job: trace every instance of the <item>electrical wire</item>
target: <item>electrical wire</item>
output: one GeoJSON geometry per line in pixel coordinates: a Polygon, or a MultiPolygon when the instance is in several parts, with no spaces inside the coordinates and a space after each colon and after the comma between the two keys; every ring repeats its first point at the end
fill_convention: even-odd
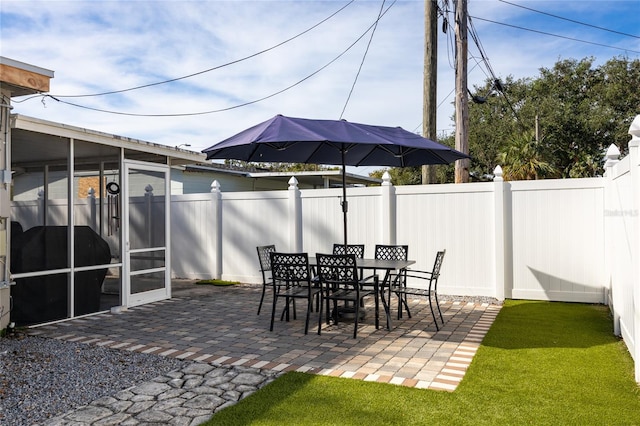
{"type": "Polygon", "coordinates": [[[504,0],[499,0],[500,2],[524,9],[541,14],[581,25],[605,31],[621,35],[635,38],[640,39],[640,36],[635,35],[622,32],[590,24],[568,18],[556,15],[517,4],[504,0]]]}
{"type": "MultiPolygon", "coordinates": [[[[443,97],[443,99],[437,104],[436,109],[441,107],[448,99],[454,92],[456,88],[454,87],[455,88],[451,89],[449,93],[443,97]]],[[[414,128],[413,132],[416,133],[422,127],[423,123],[422,121],[419,125],[414,128]]],[[[469,73],[474,70],[474,69],[480,65],[480,63],[476,62],[476,63],[473,67],[469,69],[469,73]]]]}
{"type": "MultiPolygon", "coordinates": [[[[334,17],[356,1],[350,0],[349,2],[327,17],[303,31],[285,40],[270,47],[241,58],[204,70],[183,76],[161,81],[133,87],[125,89],[110,91],[92,94],[72,95],[68,95],[52,94],[56,98],[70,98],[93,97],[123,93],[136,90],[175,82],[211,72],[219,69],[239,63],[276,49],[292,41],[313,30],[334,17]]],[[[20,101],[23,102],[38,96],[38,95],[20,101]]]]}
{"type": "Polygon", "coordinates": [[[579,39],[546,32],[527,28],[515,25],[500,22],[491,20],[484,18],[474,16],[473,18],[479,20],[509,27],[522,30],[536,33],[550,36],[583,43],[614,49],[623,51],[627,52],[638,53],[640,54],[640,51],[603,44],[579,39]]]}
{"type": "Polygon", "coordinates": [[[50,98],[60,103],[83,109],[104,113],[126,116],[143,117],[173,117],[196,116],[223,112],[254,104],[268,99],[274,97],[295,87],[319,73],[335,62],[356,45],[377,23],[389,10],[396,2],[396,1],[389,5],[374,23],[367,28],[355,41],[333,59],[315,71],[298,81],[280,90],[261,98],[224,108],[214,110],[186,113],[160,114],[147,114],[129,113],[117,111],[101,109],[78,104],[63,100],[48,94],[38,95],[44,98],[50,98]]]}
{"type": "Polygon", "coordinates": [[[496,84],[499,80],[496,75],[493,69],[485,52],[479,37],[476,30],[471,16],[468,17],[469,25],[469,32],[480,53],[482,59],[488,71],[491,76],[491,80],[494,82],[492,87],[499,91],[503,95],[502,97],[509,107],[513,114],[515,118],[517,123],[524,129],[524,126],[512,103],[503,89],[501,85],[496,84]]]}
{"type": "MultiPolygon", "coordinates": [[[[348,104],[353,92],[359,76],[365,61],[368,52],[375,33],[377,28],[377,25],[381,17],[384,8],[385,0],[383,0],[379,11],[377,20],[376,20],[370,37],[361,62],[352,85],[341,113],[339,119],[342,119],[348,104]]],[[[396,2],[394,1],[391,6],[396,2]]]]}

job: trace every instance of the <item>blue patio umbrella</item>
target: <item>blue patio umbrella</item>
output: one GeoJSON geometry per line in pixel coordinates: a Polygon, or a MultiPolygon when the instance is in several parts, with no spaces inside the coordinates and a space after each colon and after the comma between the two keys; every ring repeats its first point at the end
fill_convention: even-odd
{"type": "Polygon", "coordinates": [[[379,166],[402,167],[451,163],[457,160],[469,158],[468,155],[398,127],[391,127],[354,123],[343,120],[331,120],[296,118],[278,115],[270,119],[245,130],[202,151],[207,154],[207,159],[232,159],[250,162],[281,162],[338,165],[342,165],[342,206],[344,226],[344,244],[347,244],[347,215],[348,207],[346,189],[345,166],[379,166]]]}

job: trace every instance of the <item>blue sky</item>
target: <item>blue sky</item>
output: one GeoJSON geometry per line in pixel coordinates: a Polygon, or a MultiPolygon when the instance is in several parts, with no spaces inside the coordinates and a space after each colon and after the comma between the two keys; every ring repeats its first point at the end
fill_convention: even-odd
{"type": "MultiPolygon", "coordinates": [[[[62,101],[119,114],[94,111],[42,98],[14,98],[14,112],[49,120],[172,146],[187,143],[198,151],[277,114],[308,118],[345,119],[356,122],[403,127],[411,131],[421,132],[424,31],[423,0],[306,1],[25,1],[3,0],[0,4],[0,52],[2,56],[55,71],[50,93],[62,101]],[[212,68],[218,69],[174,82],[105,96],[65,97],[123,90],[199,73],[212,68]],[[381,9],[388,9],[376,27],[365,58],[373,24],[381,9]],[[313,29],[309,29],[346,5],[345,9],[313,29]],[[273,47],[307,30],[303,35],[277,47],[273,47]],[[362,63],[360,71],[348,104],[347,99],[362,63]],[[219,110],[214,113],[187,115],[219,110]],[[144,115],[178,115],[159,117],[144,115]]],[[[497,77],[536,77],[541,67],[551,67],[559,59],[595,57],[598,64],[622,54],[633,60],[640,57],[640,0],[520,1],[468,0],[469,13],[491,68],[497,77]],[[581,25],[519,7],[520,6],[592,25],[581,25]],[[539,32],[552,33],[566,38],[549,36],[539,32]]],[[[450,31],[439,33],[438,76],[438,132],[452,132],[454,74],[453,67],[453,14],[449,14],[450,31]]],[[[469,48],[469,86],[481,85],[490,74],[471,38],[469,48]]]]}

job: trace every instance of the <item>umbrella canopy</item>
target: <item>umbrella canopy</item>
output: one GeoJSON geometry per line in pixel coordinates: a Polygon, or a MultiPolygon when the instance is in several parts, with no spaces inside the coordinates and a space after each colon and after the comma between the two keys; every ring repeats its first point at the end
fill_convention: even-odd
{"type": "Polygon", "coordinates": [[[460,152],[405,130],[400,127],[388,127],[354,123],[343,120],[320,120],[288,117],[277,115],[271,119],[247,129],[202,151],[207,154],[207,159],[233,159],[251,162],[283,162],[359,166],[384,166],[399,167],[418,166],[428,164],[446,164],[469,157],[460,152]]]}
{"type": "Polygon", "coordinates": [[[282,162],[336,165],[342,165],[343,176],[344,243],[347,244],[347,214],[346,187],[344,178],[345,166],[380,166],[403,167],[437,164],[447,164],[470,156],[398,127],[388,127],[354,123],[343,120],[321,120],[289,117],[278,115],[270,119],[245,130],[202,151],[207,154],[207,159],[232,159],[250,162],[282,162]]]}

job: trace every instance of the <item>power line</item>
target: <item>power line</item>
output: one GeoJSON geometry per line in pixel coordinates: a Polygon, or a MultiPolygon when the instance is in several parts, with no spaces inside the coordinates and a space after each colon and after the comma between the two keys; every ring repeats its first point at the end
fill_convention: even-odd
{"type": "Polygon", "coordinates": [[[497,90],[503,95],[502,97],[507,104],[511,110],[515,118],[517,123],[522,127],[524,127],[512,103],[503,89],[501,84],[499,84],[499,80],[493,70],[485,53],[474,25],[471,17],[469,16],[468,20],[469,20],[470,33],[480,53],[481,57],[491,76],[493,82],[491,87],[495,88],[497,90]]]}
{"type": "MultiPolygon", "coordinates": [[[[380,8],[377,20],[376,20],[370,37],[361,62],[360,64],[353,83],[350,90],[339,118],[342,119],[354,89],[361,71],[371,44],[374,35],[377,28],[377,25],[380,19],[384,8],[385,0],[383,0],[380,8]]],[[[391,6],[396,3],[394,1],[391,6]]]]}
{"type": "Polygon", "coordinates": [[[356,1],[354,0],[350,0],[348,3],[324,19],[307,29],[273,46],[236,60],[201,71],[187,75],[158,82],[138,86],[130,88],[93,94],[75,95],[61,95],[53,94],[57,98],[63,98],[94,97],[122,93],[141,89],[174,82],[186,79],[207,73],[232,65],[236,64],[255,57],[275,49],[300,37],[318,27],[332,18],[356,1]]]}
{"type": "Polygon", "coordinates": [[[474,16],[473,18],[475,19],[509,27],[536,33],[555,37],[569,40],[608,48],[620,50],[627,52],[640,53],[640,51],[612,46],[600,43],[593,42],[560,35],[527,28],[510,24],[508,24],[491,20],[474,16]]]}
{"type": "Polygon", "coordinates": [[[546,12],[527,7],[504,0],[498,0],[506,4],[507,4],[524,9],[541,14],[581,25],[605,31],[617,34],[635,38],[640,39],[640,36],[635,35],[622,32],[586,23],[568,18],[556,15],[546,12]]]}
{"type": "Polygon", "coordinates": [[[350,45],[333,59],[315,71],[298,81],[280,90],[261,98],[224,108],[213,110],[188,113],[160,114],[149,114],[129,113],[118,111],[108,110],[86,106],[62,100],[50,94],[40,95],[43,99],[48,97],[60,103],[80,108],[98,112],[125,116],[144,117],[173,117],[196,116],[223,112],[254,104],[276,96],[287,91],[309,79],[322,71],[338,60],[358,43],[370,30],[376,26],[378,21],[384,16],[395,3],[395,1],[381,13],[376,21],[371,25],[350,45]]]}

